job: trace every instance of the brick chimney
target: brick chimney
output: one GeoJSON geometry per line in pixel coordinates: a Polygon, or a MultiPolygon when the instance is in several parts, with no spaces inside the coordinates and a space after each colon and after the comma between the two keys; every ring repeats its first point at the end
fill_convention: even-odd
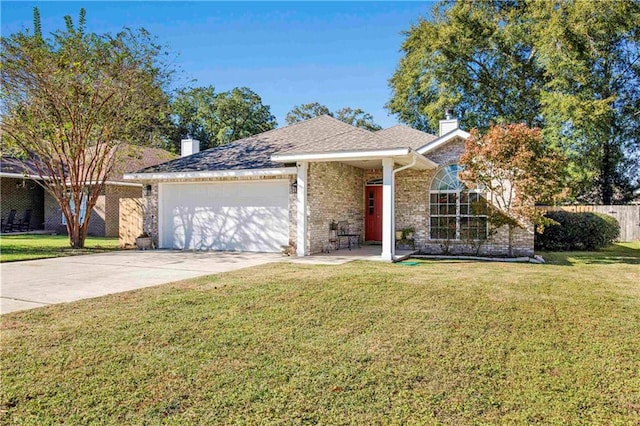
{"type": "Polygon", "coordinates": [[[187,138],[181,140],[181,157],[185,157],[199,152],[200,144],[198,140],[193,139],[188,135],[187,138]]]}
{"type": "Polygon", "coordinates": [[[445,111],[445,119],[439,121],[439,136],[441,136],[459,128],[459,123],[457,117],[454,116],[454,110],[451,108],[447,108],[445,111]]]}

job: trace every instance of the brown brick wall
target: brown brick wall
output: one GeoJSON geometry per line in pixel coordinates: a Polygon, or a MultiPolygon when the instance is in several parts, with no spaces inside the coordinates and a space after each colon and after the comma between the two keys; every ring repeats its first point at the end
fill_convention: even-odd
{"type": "Polygon", "coordinates": [[[44,221],[44,226],[46,230],[59,233],[66,233],[66,227],[62,225],[61,216],[61,210],[57,202],[53,196],[46,191],[44,206],[45,204],[44,221]]]}
{"type": "Polygon", "coordinates": [[[119,214],[120,198],[140,198],[142,195],[142,188],[140,187],[116,185],[108,185],[105,191],[104,209],[105,209],[102,217],[105,224],[104,227],[104,235],[108,237],[119,237],[119,214]]]}
{"type": "Polygon", "coordinates": [[[31,226],[32,229],[43,229],[44,219],[44,189],[34,181],[29,179],[21,179],[1,177],[0,182],[1,216],[6,220],[11,210],[15,208],[16,212],[15,221],[21,220],[26,210],[32,209],[31,226]]]}
{"type": "MultiPolygon", "coordinates": [[[[462,241],[442,241],[429,239],[429,190],[431,181],[437,170],[418,171],[409,169],[396,174],[395,211],[395,229],[400,230],[406,227],[411,227],[415,228],[416,247],[423,252],[433,254],[442,254],[445,250],[452,254],[475,254],[475,248],[462,241]]],[[[508,229],[504,226],[488,241],[480,245],[480,254],[489,255],[506,255],[508,251],[508,229]]],[[[533,254],[534,234],[532,226],[525,229],[515,229],[513,239],[514,255],[519,256],[529,256],[533,254]]],[[[460,141],[454,141],[428,155],[433,160],[444,166],[457,161],[464,149],[464,143],[460,141]]],[[[383,170],[366,170],[364,177],[364,181],[381,178],[383,170]]]]}
{"type": "Polygon", "coordinates": [[[310,253],[318,253],[323,251],[329,242],[329,233],[331,221],[349,221],[351,229],[363,237],[364,225],[364,170],[340,163],[313,163],[309,165],[308,176],[308,241],[310,253]]]}
{"type": "Polygon", "coordinates": [[[440,147],[433,151],[426,154],[426,157],[430,159],[440,165],[445,165],[450,163],[457,162],[465,150],[465,144],[464,140],[458,138],[440,147]]]}
{"type": "MultiPolygon", "coordinates": [[[[44,204],[45,208],[44,221],[45,221],[44,228],[49,231],[65,234],[67,233],[66,225],[62,225],[62,212],[58,203],[52,195],[47,192],[45,196],[44,204]]],[[[87,235],[94,236],[105,236],[105,213],[106,215],[105,194],[99,196],[95,206],[94,207],[89,221],[89,225],[87,235]]]]}

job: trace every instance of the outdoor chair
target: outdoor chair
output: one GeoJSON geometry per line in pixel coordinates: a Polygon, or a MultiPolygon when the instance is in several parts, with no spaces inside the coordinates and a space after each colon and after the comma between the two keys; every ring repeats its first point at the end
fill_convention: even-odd
{"type": "Polygon", "coordinates": [[[351,231],[349,222],[345,221],[340,221],[337,225],[337,245],[336,250],[339,250],[341,246],[341,241],[346,238],[348,249],[351,250],[352,240],[354,240],[356,245],[359,247],[360,236],[358,233],[351,231]]]}
{"type": "Polygon", "coordinates": [[[25,232],[25,231],[29,231],[31,226],[31,222],[32,210],[30,209],[26,209],[23,218],[19,222],[17,225],[17,230],[25,232]]]}
{"type": "Polygon", "coordinates": [[[9,232],[13,231],[15,226],[15,219],[16,213],[17,213],[15,209],[12,209],[8,215],[6,223],[3,224],[1,230],[2,233],[9,232]]]}

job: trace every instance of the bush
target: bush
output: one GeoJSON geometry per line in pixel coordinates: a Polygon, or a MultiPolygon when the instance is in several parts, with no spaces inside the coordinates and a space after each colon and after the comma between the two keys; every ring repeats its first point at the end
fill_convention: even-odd
{"type": "Polygon", "coordinates": [[[597,213],[577,213],[561,211],[549,211],[544,216],[557,222],[559,224],[547,226],[542,234],[536,234],[535,245],[536,250],[553,251],[578,250],[596,250],[611,245],[615,239],[619,237],[620,230],[618,221],[610,216],[597,213]]]}

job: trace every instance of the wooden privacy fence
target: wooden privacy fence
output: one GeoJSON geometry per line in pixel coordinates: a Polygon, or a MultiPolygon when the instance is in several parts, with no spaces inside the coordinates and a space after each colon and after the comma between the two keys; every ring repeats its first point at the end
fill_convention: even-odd
{"type": "Polygon", "coordinates": [[[640,205],[570,205],[566,206],[541,206],[538,208],[548,211],[588,212],[600,213],[609,215],[617,219],[620,225],[620,236],[619,241],[628,242],[640,240],[640,205]]]}
{"type": "Polygon", "coordinates": [[[119,241],[120,247],[126,248],[135,245],[136,238],[142,234],[143,230],[143,215],[145,207],[143,198],[121,198],[119,204],[119,241]]]}

